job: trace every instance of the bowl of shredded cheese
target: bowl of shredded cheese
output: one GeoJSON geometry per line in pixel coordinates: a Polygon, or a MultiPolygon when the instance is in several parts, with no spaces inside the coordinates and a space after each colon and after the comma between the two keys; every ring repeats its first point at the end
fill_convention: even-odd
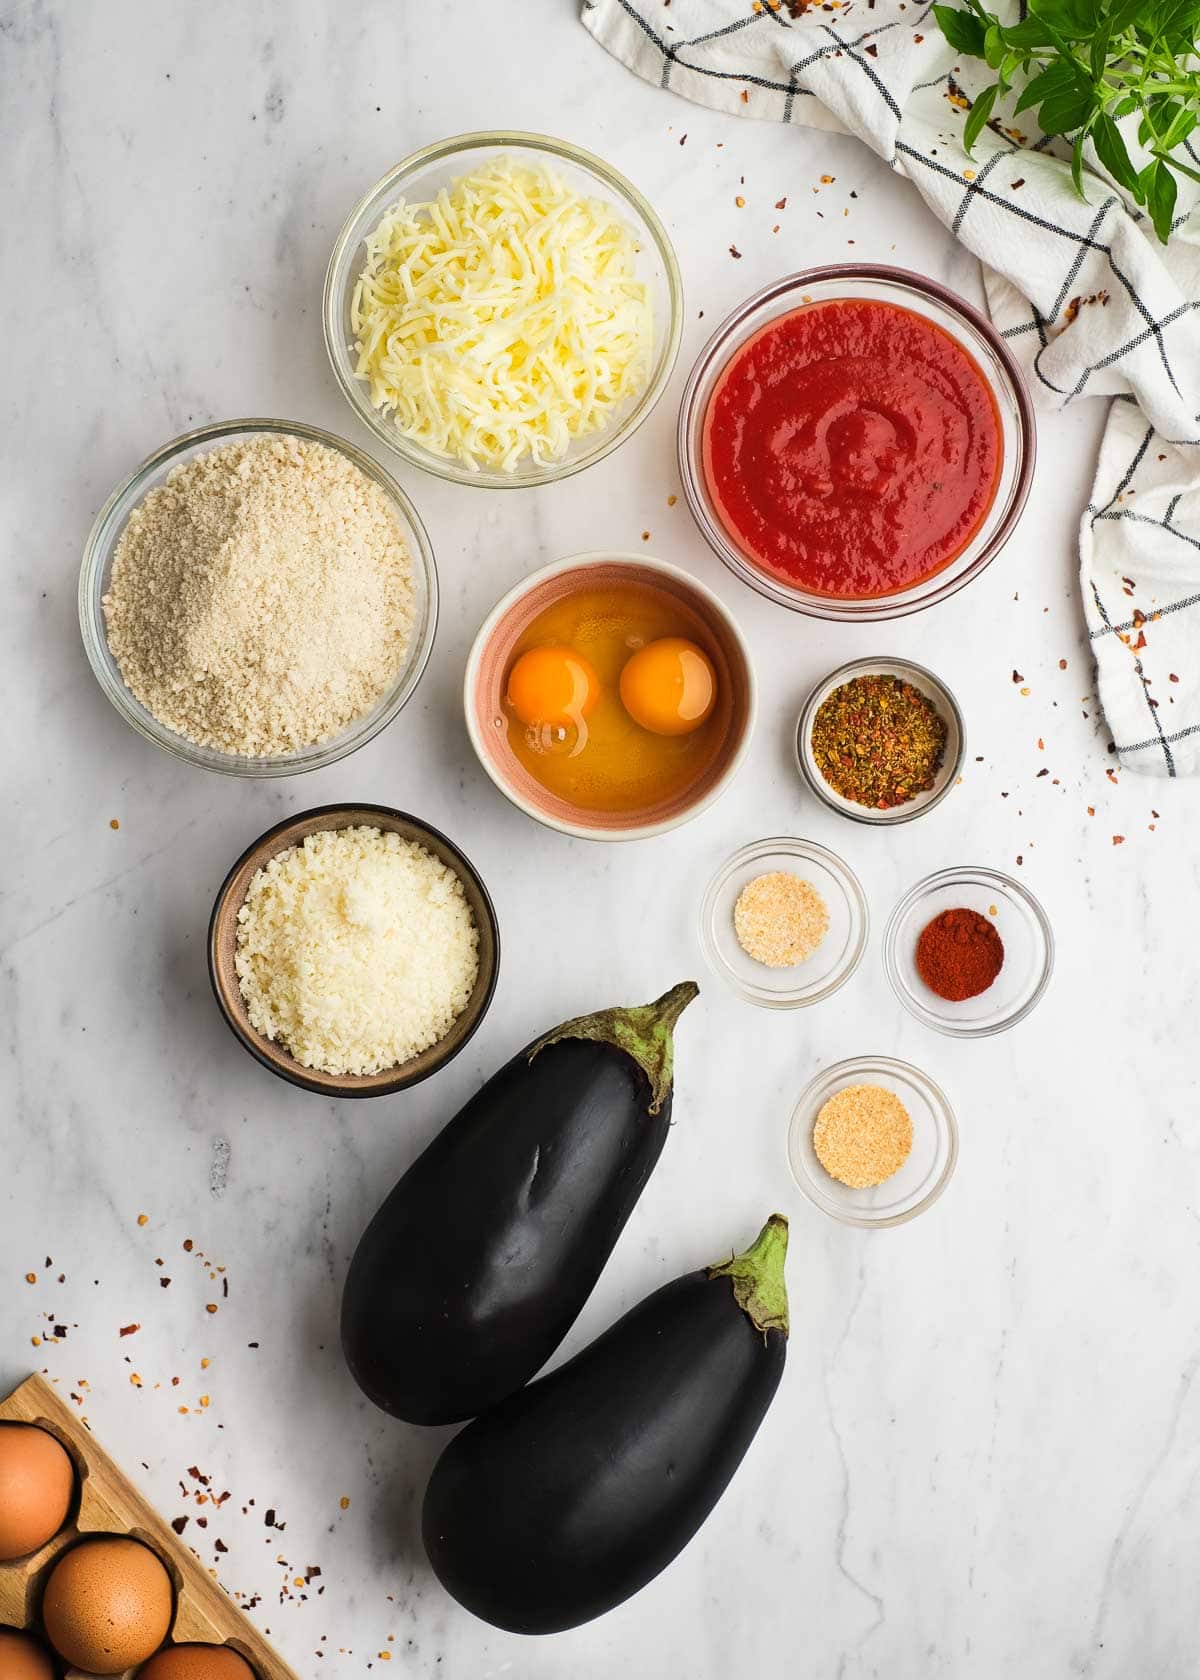
{"type": "Polygon", "coordinates": [[[335,375],[352,408],[380,440],[415,465],[454,482],[489,487],[523,487],[566,478],[606,456],[636,429],[658,400],[674,366],[682,329],[682,286],[677,261],[663,225],[641,193],[603,161],[561,140],[516,131],[461,135],[422,149],[391,170],[358,203],[338,237],[327,272],[323,312],[326,344],[335,375]]]}

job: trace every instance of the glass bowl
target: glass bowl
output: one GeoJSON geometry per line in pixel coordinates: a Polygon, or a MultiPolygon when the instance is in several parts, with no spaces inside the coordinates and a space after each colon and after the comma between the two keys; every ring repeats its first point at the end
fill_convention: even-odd
{"type": "Polygon", "coordinates": [[[814,795],[830,809],[850,819],[870,826],[887,826],[907,822],[932,810],[957,785],[965,758],[965,727],[962,713],[952,692],[936,675],[916,663],[898,658],[863,659],[852,661],[834,670],[811,690],[800,715],[794,742],[795,757],[801,775],[814,795]],[[948,727],[942,763],[932,787],[901,805],[882,810],[856,803],[833,789],[818,766],[811,748],[813,724],[821,704],[836,689],[857,677],[878,674],[897,676],[917,688],[933,703],[948,727]]]}
{"type": "Polygon", "coordinates": [[[893,910],[883,936],[883,962],[892,989],[908,1011],[930,1028],[956,1037],[983,1037],[1007,1030],[1030,1013],[1045,991],[1053,970],[1054,944],[1050,922],[1035,896],[1011,877],[985,867],[967,866],[940,871],[918,882],[893,910]],[[991,987],[977,996],[957,1003],[942,999],[923,982],[914,963],[917,940],[925,925],[943,911],[956,908],[972,909],[994,921],[1004,946],[1004,963],[991,987]]]}
{"type": "Polygon", "coordinates": [[[910,1064],[890,1057],[868,1056],[847,1059],[821,1072],[803,1092],[793,1113],[788,1134],[788,1161],[797,1185],[820,1210],[847,1225],[882,1228],[905,1223],[930,1207],[942,1193],[954,1170],[958,1153],[958,1131],[953,1111],[944,1093],[928,1076],[910,1064]],[[912,1120],[913,1141],[910,1155],[898,1172],[881,1184],[867,1189],[854,1189],[829,1176],[817,1157],[812,1142],[814,1123],[823,1104],[842,1089],[855,1084],[874,1084],[890,1091],[902,1101],[912,1120]]]}
{"type": "Polygon", "coordinates": [[[786,276],[750,297],[724,321],[706,344],[691,373],[682,399],[678,427],[679,469],[688,504],[703,536],[720,559],[742,580],[776,603],[818,618],[857,622],[889,619],[915,612],[949,597],[980,574],[1009,539],[1020,515],[1032,480],[1036,446],[1034,412],[1019,366],[990,323],[955,293],[911,271],[883,265],[833,265],[786,276]],[[880,597],[848,599],[817,594],[771,576],[743,552],[725,527],[708,492],[702,468],[702,440],[705,415],[717,381],[735,350],[764,325],[806,303],[851,298],[887,302],[904,307],[936,323],[973,357],[989,382],[1000,417],[1003,457],[1000,483],[985,521],[963,553],[931,577],[903,591],[880,597]]]}
{"type": "Polygon", "coordinates": [[[832,852],[815,843],[798,838],[778,837],[760,840],[742,848],[721,866],[706,889],[700,912],[700,942],[709,965],[741,998],[765,1008],[782,1009],[809,1006],[831,996],[851,977],[862,959],[868,937],[869,913],[864,891],[850,867],[832,852]],[[818,890],[829,911],[829,928],[819,947],[801,965],[773,970],[743,952],[734,930],[734,907],[744,887],[759,875],[776,871],[797,874],[818,890]]]}
{"type": "Polygon", "coordinates": [[[156,451],[114,490],[96,518],[86,543],[80,577],[78,606],[83,641],[91,667],[104,693],[128,724],[143,737],[195,766],[235,776],[267,778],[296,774],[333,764],[369,742],[398,714],[417,686],[432,649],[438,614],[438,583],[433,553],[423,524],[408,496],[379,464],[353,445],[326,431],[298,423],[271,419],[243,419],[212,424],[181,435],[156,451]],[[405,660],[390,689],[376,705],[330,740],[286,754],[258,757],[231,754],[193,743],[157,720],[131,693],[109,648],[102,599],[108,588],[114,554],[130,514],[150,490],[162,484],[175,466],[215,446],[262,434],[279,434],[318,443],[343,455],[383,490],[391,500],[411,554],[415,622],[405,660]]]}
{"type": "Polygon", "coordinates": [[[381,442],[416,466],[455,483],[492,488],[519,488],[562,480],[606,457],[632,434],[655,406],[675,365],[682,331],[683,290],[678,262],[666,231],[651,205],[629,181],[596,156],[560,139],[518,131],[490,131],[454,136],[412,154],[382,177],[357,204],[337,238],[326,275],[323,303],[325,342],[334,373],[350,406],[381,442]],[[367,383],[356,376],[350,306],[363,261],[363,241],[399,198],[425,202],[471,169],[500,154],[520,152],[545,165],[583,191],[616,203],[640,238],[643,276],[651,286],[656,340],[649,383],[613,424],[572,445],[563,459],[542,466],[524,460],[511,474],[484,466],[477,469],[437,455],[404,436],[390,418],[372,407],[367,383]]]}

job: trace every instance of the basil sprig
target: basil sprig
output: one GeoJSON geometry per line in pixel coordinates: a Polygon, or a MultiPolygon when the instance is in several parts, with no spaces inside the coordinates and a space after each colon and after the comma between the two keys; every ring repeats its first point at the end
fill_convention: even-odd
{"type": "Polygon", "coordinates": [[[1130,196],[1147,210],[1159,239],[1166,244],[1175,212],[1179,175],[1200,182],[1200,171],[1181,160],[1177,153],[1200,122],[1200,71],[1195,66],[1200,28],[1200,0],[1030,0],[1026,17],[1013,24],[1004,24],[978,0],[966,0],[966,9],[937,3],[932,9],[945,36],[960,53],[985,60],[998,78],[975,98],[964,128],[964,145],[969,154],[999,98],[1009,92],[1018,76],[1026,78],[1014,108],[1016,114],[1034,106],[1043,133],[1073,137],[1072,174],[1076,189],[1083,198],[1083,149],[1089,136],[1101,163],[1130,196]],[[1118,123],[1135,112],[1140,114],[1139,142],[1151,159],[1141,170],[1132,161],[1118,123]]]}

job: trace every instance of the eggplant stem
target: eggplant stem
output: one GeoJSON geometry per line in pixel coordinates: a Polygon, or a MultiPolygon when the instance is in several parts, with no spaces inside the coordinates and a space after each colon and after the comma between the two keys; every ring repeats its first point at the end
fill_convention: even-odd
{"type": "Polygon", "coordinates": [[[652,1004],[604,1010],[563,1023],[532,1045],[528,1053],[530,1063],[543,1050],[556,1043],[569,1039],[583,1039],[609,1044],[628,1055],[641,1067],[649,1082],[651,1097],[649,1114],[657,1115],[670,1094],[673,1076],[673,1030],[682,1011],[698,995],[699,989],[695,982],[687,981],[675,986],[652,1004]]]}
{"type": "Polygon", "coordinates": [[[785,1272],[785,1264],[788,1242],[788,1219],[780,1214],[773,1214],[749,1249],[741,1255],[708,1268],[708,1278],[730,1277],[738,1304],[750,1319],[756,1330],[765,1335],[771,1329],[779,1330],[786,1338],[789,1330],[789,1322],[785,1272]]]}

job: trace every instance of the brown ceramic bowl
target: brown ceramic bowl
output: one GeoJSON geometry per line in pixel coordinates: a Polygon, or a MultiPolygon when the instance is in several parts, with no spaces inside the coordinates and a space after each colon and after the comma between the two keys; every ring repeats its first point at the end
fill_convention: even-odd
{"type": "Polygon", "coordinates": [[[748,645],[728,609],[708,587],[680,568],[642,554],[596,552],[561,559],[525,578],[498,602],[479,630],[469,655],[464,682],[464,707],[470,739],[485,772],[514,805],[541,823],[575,837],[609,841],[646,838],[678,826],[711,805],[729,785],[744,759],[753,731],[758,697],[748,645]],[[673,798],[631,811],[608,813],[573,804],[538,784],[509,747],[503,725],[502,697],[515,646],[533,619],[555,602],[582,589],[602,588],[621,582],[641,584],[672,598],[686,625],[685,633],[707,652],[716,669],[726,728],[720,749],[695,782],[673,798]]]}
{"type": "Polygon", "coordinates": [[[498,923],[488,891],[473,865],[445,835],[401,811],[372,804],[322,806],[281,822],[257,839],[234,864],[217,895],[210,922],[208,944],[209,974],[218,1005],[233,1034],[264,1067],[299,1087],[325,1096],[366,1097],[392,1094],[423,1081],[451,1060],[472,1037],[490,1006],[498,978],[500,946],[498,923]],[[479,974],[467,1006],[443,1038],[407,1062],[372,1075],[334,1075],[300,1065],[283,1046],[259,1034],[251,1024],[235,968],[237,918],[255,872],[273,856],[318,831],[339,829],[363,825],[395,833],[426,848],[459,876],[479,932],[479,974]]]}

